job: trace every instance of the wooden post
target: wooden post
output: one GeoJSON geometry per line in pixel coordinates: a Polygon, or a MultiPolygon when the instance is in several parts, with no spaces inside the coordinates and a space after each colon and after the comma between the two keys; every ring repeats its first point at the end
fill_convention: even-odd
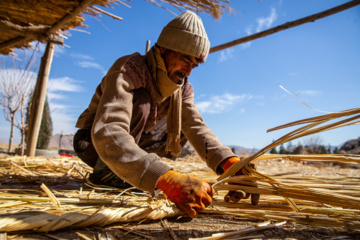
{"type": "Polygon", "coordinates": [[[147,40],[146,46],[146,50],[145,55],[150,49],[150,40],[147,40]]]}
{"type": "Polygon", "coordinates": [[[46,48],[45,52],[42,58],[35,89],[33,97],[31,104],[29,119],[29,130],[27,139],[27,143],[26,156],[34,156],[36,148],[39,132],[42,117],[46,95],[47,85],[51,66],[53,57],[55,43],[51,42],[48,42],[46,48]]]}
{"type": "Polygon", "coordinates": [[[58,148],[60,151],[61,147],[62,139],[63,135],[63,131],[61,131],[61,133],[59,141],[59,146],[58,148]]]}

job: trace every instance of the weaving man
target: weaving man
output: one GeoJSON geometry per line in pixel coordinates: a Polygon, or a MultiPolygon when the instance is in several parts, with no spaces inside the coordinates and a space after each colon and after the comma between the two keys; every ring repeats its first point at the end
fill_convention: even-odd
{"type": "MultiPolygon", "coordinates": [[[[74,138],[74,148],[80,158],[95,169],[88,179],[95,184],[104,185],[120,188],[127,188],[133,186],[143,191],[153,193],[157,189],[162,190],[165,195],[190,217],[194,217],[211,203],[214,191],[207,182],[196,177],[178,173],[174,171],[162,161],[161,157],[175,159],[180,153],[188,140],[201,158],[206,162],[208,166],[218,174],[222,173],[232,165],[240,160],[229,148],[221,144],[217,138],[204,123],[202,118],[194,104],[193,91],[192,87],[188,80],[192,70],[205,61],[209,53],[210,44],[201,19],[194,12],[186,11],[180,15],[176,17],[164,27],[155,45],[143,56],[137,53],[119,58],[112,66],[97,88],[88,107],[80,116],[76,124],[79,129],[74,138]]],[[[241,198],[238,192],[229,192],[224,200],[237,202],[241,198]]],[[[258,195],[253,195],[253,204],[258,202],[258,195]]],[[[242,174],[241,170],[236,174],[242,174]]]]}

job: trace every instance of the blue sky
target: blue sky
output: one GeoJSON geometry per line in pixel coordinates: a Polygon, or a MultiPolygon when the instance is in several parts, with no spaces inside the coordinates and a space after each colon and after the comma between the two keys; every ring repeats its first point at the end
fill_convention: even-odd
{"type": "MultiPolygon", "coordinates": [[[[292,130],[287,129],[266,134],[267,129],[293,121],[323,114],[307,107],[279,87],[279,83],[301,99],[315,109],[330,112],[335,112],[359,107],[360,73],[360,5],[337,14],[218,52],[210,54],[206,62],[193,71],[190,78],[195,94],[195,102],[206,123],[224,145],[238,145],[249,148],[261,148],[292,130]]],[[[142,1],[130,1],[131,10],[122,5],[106,10],[123,18],[122,22],[106,16],[96,17],[86,16],[85,24],[90,26],[80,31],[72,30],[65,42],[66,47],[56,47],[48,88],[48,94],[54,127],[54,134],[62,132],[70,134],[76,131],[74,126],[78,117],[87,106],[97,86],[108,69],[118,57],[136,52],[144,54],[147,39],[153,45],[162,29],[174,16],[161,8],[142,1]]],[[[240,1],[232,0],[231,6],[234,10],[230,13],[225,13],[218,21],[206,14],[201,14],[211,45],[215,46],[325,10],[347,2],[340,0],[255,1],[257,0],[240,1]]],[[[359,124],[315,135],[325,145],[339,145],[348,140],[360,137],[359,124]]],[[[10,123],[5,121],[1,112],[0,121],[0,142],[8,142],[10,123]]],[[[20,134],[16,130],[15,145],[20,142],[20,134]]],[[[300,139],[293,144],[309,139],[300,139]]]]}

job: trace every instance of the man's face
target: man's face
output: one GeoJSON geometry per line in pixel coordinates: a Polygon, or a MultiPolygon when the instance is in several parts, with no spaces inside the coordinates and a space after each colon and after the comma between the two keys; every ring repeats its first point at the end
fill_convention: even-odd
{"type": "Polygon", "coordinates": [[[192,69],[198,66],[199,62],[195,57],[184,54],[166,49],[164,48],[160,48],[161,53],[163,58],[168,72],[168,76],[173,82],[177,83],[185,77],[186,77],[190,76],[192,69]]]}

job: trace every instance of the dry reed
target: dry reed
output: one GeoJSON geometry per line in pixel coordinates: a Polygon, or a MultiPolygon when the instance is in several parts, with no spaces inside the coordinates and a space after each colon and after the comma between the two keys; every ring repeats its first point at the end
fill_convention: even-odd
{"type": "MultiPolygon", "coordinates": [[[[134,195],[127,192],[121,193],[112,189],[107,191],[101,188],[89,188],[83,184],[83,178],[92,170],[77,159],[61,158],[40,158],[9,157],[0,160],[0,186],[0,231],[9,232],[23,230],[30,230],[47,232],[65,228],[81,228],[89,226],[104,226],[114,223],[160,219],[183,215],[176,207],[164,199],[160,201],[154,201],[149,195],[134,195]],[[35,182],[38,186],[45,184],[48,190],[46,194],[39,188],[33,188],[35,182]]],[[[249,176],[224,177],[213,186],[217,192],[212,205],[204,210],[205,214],[217,216],[228,215],[261,221],[271,221],[334,227],[341,227],[347,229],[360,229],[360,191],[358,174],[339,176],[331,176],[303,175],[300,170],[270,175],[247,169],[253,173],[249,176]],[[249,192],[261,194],[260,203],[256,206],[251,205],[247,200],[239,203],[227,203],[222,200],[228,190],[243,190],[249,192]],[[257,181],[258,186],[232,185],[228,182],[244,183],[250,181],[257,181]]],[[[248,161],[258,161],[259,165],[263,162],[269,161],[273,164],[308,162],[327,162],[359,165],[359,155],[274,155],[264,154],[266,149],[270,149],[275,146],[272,144],[252,156],[244,159],[248,161]]],[[[193,160],[184,159],[176,162],[167,161],[181,171],[196,174],[200,177],[212,178],[216,177],[204,164],[193,160]]],[[[275,142],[279,144],[313,130],[318,120],[324,123],[324,116],[319,118],[295,122],[296,124],[310,121],[311,127],[303,127],[297,130],[275,142]]],[[[359,110],[357,109],[342,114],[357,114],[359,110]]],[[[333,128],[337,126],[328,124],[329,128],[333,128]]],[[[349,118],[356,122],[354,117],[349,118]]],[[[344,120],[337,123],[343,124],[344,120]]]]}
{"type": "MultiPolygon", "coordinates": [[[[103,14],[117,20],[122,20],[122,18],[104,10],[104,8],[109,8],[120,4],[126,7],[130,7],[129,5],[119,0],[86,0],[82,1],[66,0],[61,1],[33,0],[10,0],[6,1],[0,1],[0,54],[10,54],[16,48],[31,48],[31,41],[39,41],[44,43],[50,41],[56,41],[57,44],[64,44],[60,39],[67,37],[68,31],[77,27],[87,27],[84,23],[85,19],[84,14],[96,17],[103,14]]],[[[224,10],[229,10],[229,0],[201,0],[197,1],[185,0],[171,1],[173,0],[160,0],[160,1],[178,9],[189,9],[198,12],[204,12],[209,14],[218,19],[224,10]]],[[[169,9],[152,0],[146,0],[167,10],[169,9]]]]}

